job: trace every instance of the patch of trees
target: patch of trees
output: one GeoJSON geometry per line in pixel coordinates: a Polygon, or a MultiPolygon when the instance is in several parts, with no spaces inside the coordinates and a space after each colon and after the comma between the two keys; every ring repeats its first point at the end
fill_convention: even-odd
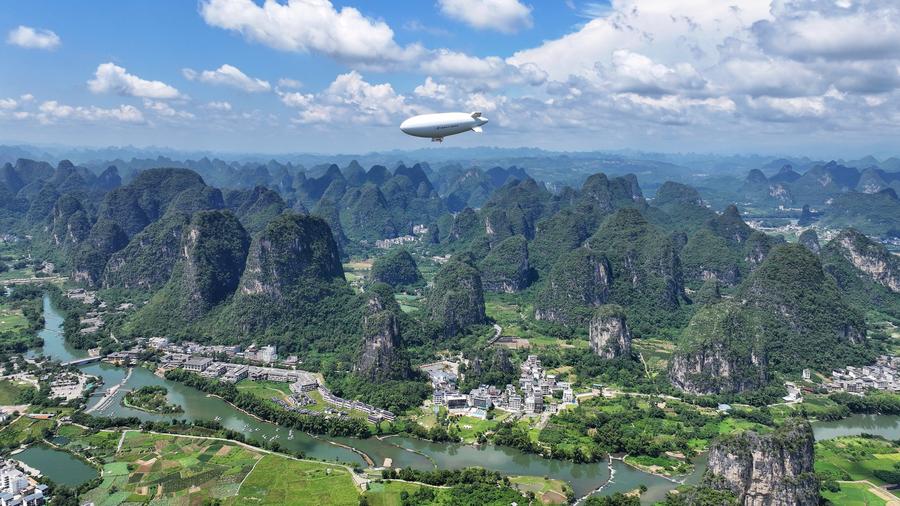
{"type": "Polygon", "coordinates": [[[371,435],[369,428],[364,421],[354,418],[327,418],[323,416],[313,416],[299,414],[276,407],[257,397],[247,392],[240,392],[233,384],[221,382],[179,369],[175,369],[166,372],[166,379],[179,382],[204,392],[221,397],[228,402],[245,411],[268,421],[304,432],[316,434],[327,434],[333,436],[348,436],[366,438],[371,435]]]}

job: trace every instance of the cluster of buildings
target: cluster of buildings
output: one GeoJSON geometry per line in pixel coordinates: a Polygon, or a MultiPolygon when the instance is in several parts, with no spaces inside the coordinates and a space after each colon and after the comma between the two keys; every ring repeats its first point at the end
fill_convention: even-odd
{"type": "Polygon", "coordinates": [[[251,347],[244,351],[238,346],[202,346],[192,343],[173,345],[163,341],[159,338],[152,338],[149,345],[166,351],[160,360],[161,368],[166,369],[180,368],[206,377],[233,383],[246,379],[290,383],[291,402],[276,398],[277,403],[286,409],[303,414],[316,415],[331,414],[327,412],[307,410],[303,407],[314,403],[306,393],[318,389],[324,401],[338,408],[363,412],[371,422],[377,423],[383,420],[394,421],[395,414],[358,401],[352,401],[335,396],[325,387],[320,385],[317,378],[313,373],[297,369],[288,369],[268,366],[218,361],[209,356],[187,353],[185,351],[202,353],[217,356],[234,356],[269,364],[276,362],[276,346],[251,347]]]}
{"type": "MultiPolygon", "coordinates": [[[[68,298],[77,300],[86,305],[95,306],[80,319],[80,328],[79,332],[82,334],[93,334],[99,332],[103,327],[105,323],[105,319],[110,312],[110,309],[105,301],[101,301],[97,304],[98,299],[96,291],[91,291],[80,288],[66,290],[65,295],[68,298]]],[[[116,313],[120,313],[133,309],[134,305],[131,303],[122,303],[111,312],[116,313]]]]}
{"type": "Polygon", "coordinates": [[[536,355],[529,355],[527,359],[520,367],[521,371],[518,388],[508,383],[503,389],[494,386],[480,385],[466,394],[458,391],[456,387],[457,375],[445,367],[435,367],[427,366],[423,368],[430,376],[434,390],[432,402],[436,406],[446,406],[450,411],[467,410],[471,416],[482,416],[492,407],[517,414],[536,415],[546,412],[555,413],[559,407],[555,399],[545,403],[545,396],[551,396],[556,392],[562,392],[562,403],[568,404],[577,402],[570,384],[565,382],[557,382],[555,376],[546,374],[536,355]]]}
{"type": "MultiPolygon", "coordinates": [[[[249,346],[245,349],[240,345],[204,345],[189,341],[178,343],[170,343],[166,337],[154,337],[147,340],[147,346],[165,353],[173,355],[193,355],[207,357],[225,357],[242,359],[247,361],[268,364],[272,364],[278,362],[276,346],[272,345],[258,346],[254,344],[249,346]]],[[[294,354],[280,362],[288,366],[296,366],[301,362],[294,354]]]]}
{"type": "Polygon", "coordinates": [[[314,374],[303,370],[279,368],[218,361],[209,357],[176,353],[178,354],[165,354],[160,360],[160,364],[163,369],[183,368],[184,370],[199,374],[207,378],[219,379],[226,382],[236,383],[244,379],[274,381],[274,382],[291,383],[292,391],[304,392],[314,390],[318,387],[318,380],[314,374]]]}
{"type": "Polygon", "coordinates": [[[22,469],[28,470],[31,474],[40,475],[38,472],[17,461],[9,460],[0,463],[0,506],[41,506],[49,502],[50,498],[46,495],[48,486],[40,483],[22,469]]]}
{"type": "Polygon", "coordinates": [[[384,420],[391,421],[395,420],[396,416],[392,412],[375,407],[359,401],[355,401],[344,399],[333,394],[325,386],[320,386],[319,390],[324,401],[337,407],[348,410],[356,410],[366,414],[368,421],[377,424],[384,420]]]}
{"type": "Polygon", "coordinates": [[[875,365],[860,367],[850,366],[832,371],[832,381],[826,385],[831,391],[842,391],[857,394],[862,394],[871,389],[900,392],[900,357],[883,355],[877,358],[875,365]]]}

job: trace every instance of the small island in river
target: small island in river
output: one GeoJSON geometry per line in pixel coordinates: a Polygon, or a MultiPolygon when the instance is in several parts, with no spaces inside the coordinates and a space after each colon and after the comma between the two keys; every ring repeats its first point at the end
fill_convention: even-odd
{"type": "Polygon", "coordinates": [[[160,386],[145,386],[136,390],[126,393],[122,402],[124,406],[152,413],[162,414],[179,413],[183,412],[182,406],[168,403],[167,398],[167,388],[160,386]]]}

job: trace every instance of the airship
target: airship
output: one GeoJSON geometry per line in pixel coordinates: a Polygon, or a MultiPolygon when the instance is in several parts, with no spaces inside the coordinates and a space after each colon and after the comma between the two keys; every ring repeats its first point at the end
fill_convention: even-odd
{"type": "Polygon", "coordinates": [[[481,133],[483,124],[488,123],[488,119],[483,117],[481,112],[466,113],[462,112],[425,114],[412,117],[404,121],[400,126],[401,131],[412,136],[427,138],[431,138],[433,142],[442,142],[444,137],[470,131],[481,133]]]}

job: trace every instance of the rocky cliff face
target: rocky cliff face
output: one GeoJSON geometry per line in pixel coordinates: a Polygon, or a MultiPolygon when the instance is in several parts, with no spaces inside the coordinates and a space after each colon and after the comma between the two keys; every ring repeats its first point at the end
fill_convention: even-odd
{"type": "Polygon", "coordinates": [[[479,265],[481,271],[484,288],[489,291],[505,293],[512,293],[520,291],[527,287],[531,279],[531,271],[529,262],[527,242],[523,235],[514,235],[502,241],[493,247],[487,257],[482,260],[479,265]]]}
{"type": "Polygon", "coordinates": [[[830,249],[838,252],[857,269],[876,282],[896,293],[900,293],[900,258],[891,254],[881,245],[876,243],[856,230],[847,229],[830,242],[830,249]]]}
{"type": "Polygon", "coordinates": [[[188,320],[194,320],[204,315],[213,307],[223,301],[234,292],[241,277],[250,241],[249,236],[236,217],[228,211],[203,211],[195,214],[189,225],[185,228],[181,242],[180,286],[181,294],[184,299],[184,313],[188,320]]]}
{"type": "Polygon", "coordinates": [[[456,334],[473,324],[483,323],[486,319],[482,283],[480,273],[474,265],[474,259],[467,255],[459,257],[454,257],[444,265],[435,277],[434,285],[428,298],[428,312],[433,319],[441,324],[445,335],[451,336],[456,334]]]}
{"type": "Polygon", "coordinates": [[[613,279],[611,266],[607,258],[586,248],[578,248],[559,259],[551,271],[547,284],[535,302],[535,318],[567,325],[576,325],[587,321],[595,308],[608,300],[613,279]]]}
{"type": "Polygon", "coordinates": [[[362,322],[363,341],[355,368],[356,373],[373,381],[390,377],[393,371],[399,344],[400,331],[397,313],[397,305],[389,288],[379,289],[374,286],[365,306],[362,322]]]}
{"type": "Polygon", "coordinates": [[[677,350],[670,363],[669,378],[673,386],[689,393],[702,394],[738,393],[764,386],[768,377],[764,338],[765,333],[755,310],[740,307],[730,302],[724,302],[703,307],[696,313],[679,341],[677,350]]]}
{"type": "Polygon", "coordinates": [[[239,289],[242,295],[261,295],[280,301],[295,290],[302,290],[306,287],[315,290],[318,282],[328,282],[344,276],[336,243],[326,222],[319,217],[291,214],[283,214],[268,224],[263,232],[252,243],[239,289]]]}
{"type": "Polygon", "coordinates": [[[603,305],[596,311],[589,326],[589,336],[591,349],[602,358],[611,359],[622,357],[631,357],[631,335],[626,322],[626,318],[623,308],[617,305],[603,305]]]}
{"type": "Polygon", "coordinates": [[[106,265],[102,279],[102,285],[106,288],[118,288],[153,290],[157,290],[167,282],[179,257],[179,246],[181,242],[183,228],[189,223],[190,217],[183,213],[170,213],[162,219],[150,225],[134,236],[127,246],[112,255],[106,265]]]}
{"type": "Polygon", "coordinates": [[[812,253],[817,255],[820,253],[821,249],[817,233],[813,229],[808,229],[801,233],[798,239],[798,242],[805,247],[812,253]]]}
{"type": "Polygon", "coordinates": [[[715,442],[710,448],[708,469],[705,483],[713,487],[732,491],[738,499],[739,504],[746,506],[816,506],[819,502],[819,485],[813,468],[814,456],[814,439],[811,427],[807,421],[790,420],[771,434],[761,435],[750,431],[715,442]]]}

